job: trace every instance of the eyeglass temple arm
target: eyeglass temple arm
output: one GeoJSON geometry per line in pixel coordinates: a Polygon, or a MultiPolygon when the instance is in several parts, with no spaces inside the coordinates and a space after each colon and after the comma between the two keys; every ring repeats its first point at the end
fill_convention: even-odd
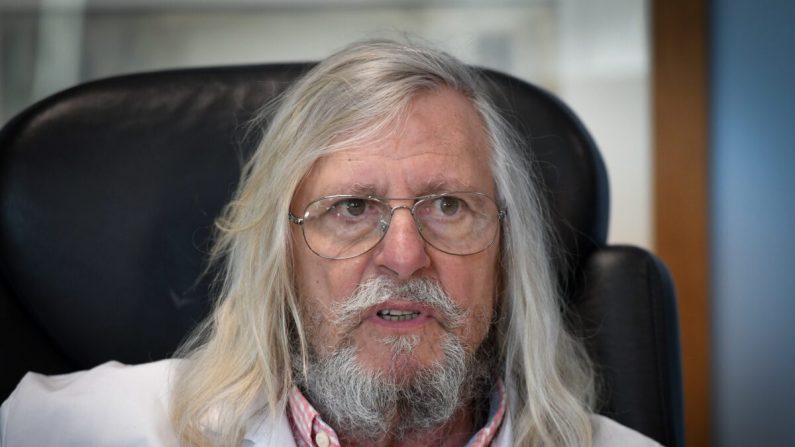
{"type": "Polygon", "coordinates": [[[294,215],[290,212],[288,212],[288,218],[290,222],[294,224],[301,225],[303,224],[304,220],[303,218],[300,218],[294,215]]]}

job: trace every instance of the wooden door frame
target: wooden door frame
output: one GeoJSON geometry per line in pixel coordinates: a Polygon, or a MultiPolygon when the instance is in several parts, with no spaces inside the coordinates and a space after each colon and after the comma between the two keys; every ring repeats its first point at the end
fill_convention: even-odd
{"type": "Polygon", "coordinates": [[[686,443],[690,446],[709,446],[711,441],[710,320],[709,289],[709,132],[708,57],[709,6],[707,0],[651,0],[654,176],[654,249],[671,270],[677,288],[682,348],[686,443]]]}

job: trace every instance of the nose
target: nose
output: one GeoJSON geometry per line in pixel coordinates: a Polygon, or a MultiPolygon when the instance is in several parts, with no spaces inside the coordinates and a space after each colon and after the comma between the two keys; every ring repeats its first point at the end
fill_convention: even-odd
{"type": "Polygon", "coordinates": [[[430,266],[430,259],[428,255],[426,243],[419,233],[409,207],[402,206],[393,208],[390,223],[386,233],[377,250],[375,261],[378,267],[386,270],[402,280],[410,278],[416,272],[430,266]]]}

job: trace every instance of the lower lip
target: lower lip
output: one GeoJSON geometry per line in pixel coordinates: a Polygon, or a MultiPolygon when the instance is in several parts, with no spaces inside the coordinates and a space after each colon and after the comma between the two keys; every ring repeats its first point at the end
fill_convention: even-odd
{"type": "Polygon", "coordinates": [[[376,315],[369,318],[365,321],[384,327],[397,330],[412,330],[420,327],[432,320],[432,317],[422,314],[413,319],[394,321],[386,320],[376,315]]]}

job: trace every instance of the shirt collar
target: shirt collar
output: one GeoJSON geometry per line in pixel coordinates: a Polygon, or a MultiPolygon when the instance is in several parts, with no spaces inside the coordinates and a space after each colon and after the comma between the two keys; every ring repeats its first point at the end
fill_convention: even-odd
{"type": "MultiPolygon", "coordinates": [[[[322,418],[297,387],[293,387],[288,396],[288,404],[287,415],[297,447],[340,447],[339,439],[336,433],[322,418]]],[[[469,440],[466,447],[490,447],[502,424],[507,408],[506,390],[502,381],[498,380],[489,398],[490,406],[487,422],[469,440]]]]}

